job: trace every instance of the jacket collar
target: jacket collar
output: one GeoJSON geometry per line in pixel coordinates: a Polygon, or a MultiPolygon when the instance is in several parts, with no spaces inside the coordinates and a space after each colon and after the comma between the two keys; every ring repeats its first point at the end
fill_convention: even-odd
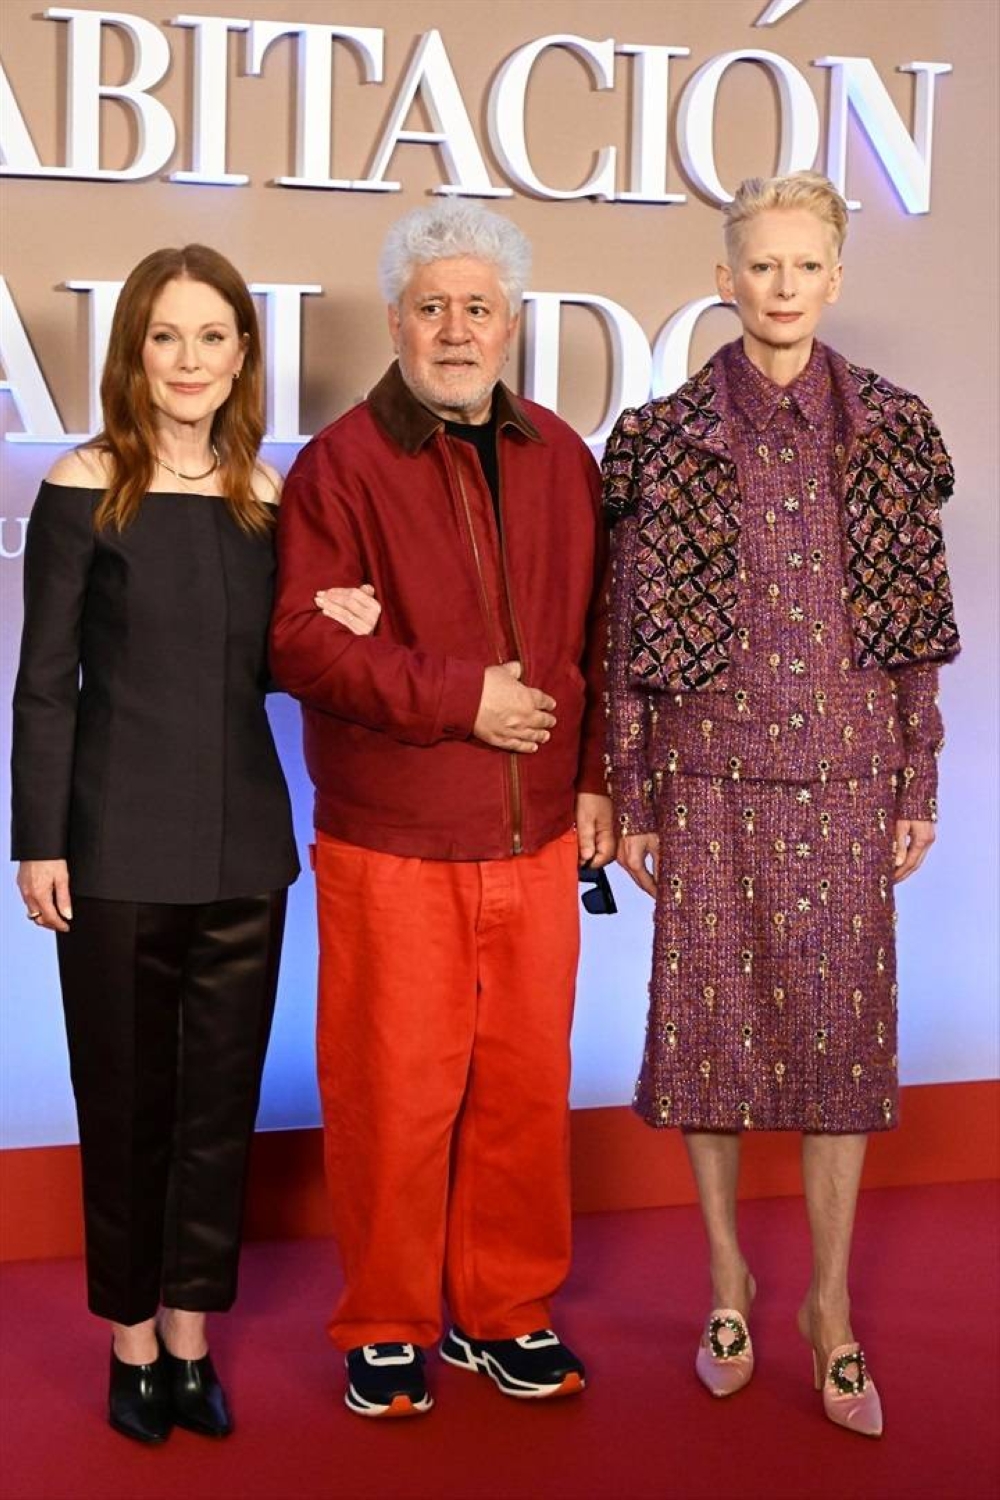
{"type": "MultiPolygon", "coordinates": [[[[385,374],[368,395],[367,402],[376,420],[390,438],[411,455],[416,455],[433,436],[445,426],[444,420],[420,402],[403,380],[398,361],[394,361],[385,374]]],[[[502,382],[498,382],[495,391],[497,429],[513,428],[532,441],[543,442],[541,435],[510,391],[502,382]]]]}
{"type": "Polygon", "coordinates": [[[717,354],[672,394],[653,404],[659,417],[667,427],[676,429],[684,443],[703,448],[718,455],[728,456],[729,448],[725,433],[725,419],[729,404],[724,368],[717,354]]]}
{"type": "Polygon", "coordinates": [[[784,387],[778,385],[759,370],[746,355],[741,341],[737,340],[725,347],[720,353],[732,402],[759,432],[764,432],[780,409],[796,410],[810,425],[819,426],[831,416],[831,376],[825,347],[816,340],[806,366],[790,384],[784,387]]]}
{"type": "MultiPolygon", "coordinates": [[[[725,427],[734,399],[727,372],[728,354],[736,345],[724,346],[693,376],[673,393],[655,403],[660,420],[668,427],[676,429],[683,443],[704,449],[721,456],[730,456],[725,427]]],[[[899,394],[872,371],[853,365],[831,348],[818,342],[813,349],[826,359],[842,445],[850,450],[858,440],[865,440],[874,429],[890,419],[899,394]]]]}
{"type": "Polygon", "coordinates": [[[889,386],[871,371],[854,365],[832,349],[827,349],[828,362],[838,408],[843,418],[848,446],[867,435],[872,429],[888,419],[895,401],[895,394],[889,386]]]}

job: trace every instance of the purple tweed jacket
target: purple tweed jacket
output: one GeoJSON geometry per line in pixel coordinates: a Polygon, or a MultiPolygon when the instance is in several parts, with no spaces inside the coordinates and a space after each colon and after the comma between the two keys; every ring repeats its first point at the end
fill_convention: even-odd
{"type": "MultiPolygon", "coordinates": [[[[673,693],[695,691],[725,679],[734,632],[738,589],[741,502],[735,462],[727,444],[716,356],[672,395],[622,413],[609,439],[603,462],[605,511],[612,524],[625,515],[636,516],[629,674],[635,688],[673,693]]],[[[841,476],[844,563],[857,666],[897,667],[916,662],[942,662],[958,654],[959,644],[941,529],[940,507],[955,487],[952,463],[928,408],[914,395],[827,349],[838,415],[836,457],[841,476]]]]}

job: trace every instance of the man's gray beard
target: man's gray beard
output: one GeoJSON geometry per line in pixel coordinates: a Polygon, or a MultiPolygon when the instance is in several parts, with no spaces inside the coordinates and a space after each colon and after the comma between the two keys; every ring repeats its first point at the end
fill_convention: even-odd
{"type": "Polygon", "coordinates": [[[429,386],[414,378],[400,363],[400,369],[405,382],[413,395],[423,404],[432,410],[443,407],[449,411],[461,414],[471,413],[488,404],[491,400],[496,381],[482,384],[474,391],[459,398],[457,393],[438,393],[429,386]]]}

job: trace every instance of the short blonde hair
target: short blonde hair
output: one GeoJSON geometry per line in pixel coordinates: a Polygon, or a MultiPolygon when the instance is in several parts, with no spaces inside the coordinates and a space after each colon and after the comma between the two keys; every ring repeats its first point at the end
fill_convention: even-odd
{"type": "Polygon", "coordinates": [[[816,215],[832,231],[838,256],[842,250],[848,227],[848,210],[845,200],[829,179],[820,173],[811,171],[798,172],[769,178],[747,178],[741,182],[732,201],[723,207],[725,245],[730,260],[737,254],[742,226],[761,212],[777,209],[804,209],[816,215]]]}

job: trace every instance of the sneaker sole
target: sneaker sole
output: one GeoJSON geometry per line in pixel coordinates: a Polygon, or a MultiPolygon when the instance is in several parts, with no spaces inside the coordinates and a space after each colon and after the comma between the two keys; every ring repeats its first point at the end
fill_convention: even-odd
{"type": "Polygon", "coordinates": [[[345,1395],[345,1403],[350,1410],[356,1414],[368,1418],[402,1418],[423,1415],[433,1407],[433,1398],[428,1394],[416,1401],[405,1395],[397,1395],[388,1406],[369,1402],[359,1395],[352,1386],[348,1386],[345,1395]]]}
{"type": "Polygon", "coordinates": [[[517,1399],[552,1399],[577,1394],[585,1390],[585,1379],[575,1372],[570,1372],[556,1385],[531,1385],[514,1381],[491,1355],[476,1356],[470,1349],[467,1356],[450,1353],[443,1343],[438,1350],[442,1360],[458,1368],[471,1372],[488,1376],[504,1395],[517,1399]]]}

